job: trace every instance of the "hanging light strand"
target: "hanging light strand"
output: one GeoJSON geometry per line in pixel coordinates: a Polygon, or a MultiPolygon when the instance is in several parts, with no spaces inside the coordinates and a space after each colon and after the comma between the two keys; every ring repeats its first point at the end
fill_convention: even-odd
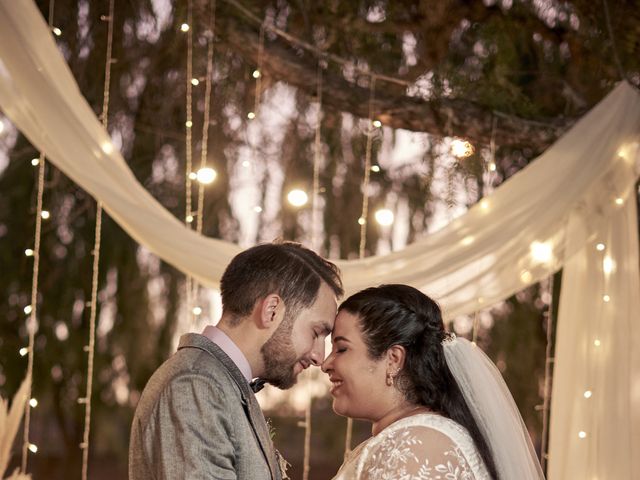
{"type": "Polygon", "coordinates": [[[368,191],[370,179],[372,147],[374,132],[372,127],[373,121],[373,105],[375,93],[375,77],[371,77],[370,84],[370,93],[368,109],[369,114],[367,126],[367,139],[365,157],[364,174],[363,187],[362,185],[363,194],[362,213],[360,219],[360,234],[359,257],[361,259],[365,257],[367,220],[369,203],[368,200],[368,191]]]}
{"type": "MultiPolygon", "coordinates": [[[[371,77],[370,82],[370,92],[368,108],[367,137],[364,171],[364,177],[362,187],[363,195],[362,212],[359,220],[360,230],[359,259],[365,258],[367,220],[368,212],[368,194],[371,166],[372,145],[374,132],[372,128],[373,118],[373,105],[375,93],[375,77],[371,77]]],[[[351,450],[353,427],[353,420],[348,417],[345,439],[345,449],[344,453],[345,459],[351,450]]]]}
{"type": "MultiPolygon", "coordinates": [[[[208,37],[207,41],[208,45],[207,52],[207,70],[205,84],[204,111],[202,133],[202,141],[200,165],[200,169],[205,168],[208,154],[208,140],[210,116],[210,107],[212,84],[214,47],[213,43],[215,24],[216,0],[212,0],[208,37]]],[[[196,226],[197,233],[202,233],[203,225],[204,191],[204,184],[200,183],[198,189],[197,221],[196,226]]]]}
{"type": "MultiPolygon", "coordinates": [[[[33,256],[32,286],[31,293],[31,309],[27,325],[28,340],[27,359],[27,394],[26,398],[30,400],[32,393],[35,338],[35,333],[37,321],[37,300],[38,286],[42,220],[45,167],[45,156],[43,152],[40,152],[38,165],[39,167],[38,171],[35,224],[33,256]]],[[[23,435],[23,444],[21,462],[21,467],[22,473],[26,473],[28,462],[28,455],[31,445],[29,437],[30,430],[31,410],[30,402],[26,402],[25,407],[23,435]]],[[[49,5],[48,25],[52,29],[55,4],[55,0],[50,0],[49,5]]]]}
{"type": "MultiPolygon", "coordinates": [[[[95,329],[97,309],[97,296],[99,276],[99,265],[101,242],[102,202],[97,203],[93,265],[92,274],[89,332],[89,337],[87,367],[87,379],[85,396],[83,400],[85,407],[85,420],[82,447],[82,480],[86,480],[88,473],[88,460],[91,422],[92,390],[95,347],[95,329]]],[[[103,107],[101,117],[103,128],[108,132],[108,118],[110,95],[111,66],[113,62],[112,56],[114,9],[114,0],[109,1],[109,14],[104,20],[108,22],[107,47],[105,65],[105,76],[103,94],[103,107]]]]}
{"type": "Polygon", "coordinates": [[[544,387],[542,413],[543,417],[542,424],[541,455],[541,463],[542,469],[546,474],[546,468],[548,460],[548,435],[549,427],[552,378],[552,365],[554,361],[553,354],[553,334],[552,330],[553,326],[554,304],[553,302],[554,282],[554,273],[549,275],[549,282],[550,302],[546,318],[546,339],[545,362],[544,387]]]}
{"type": "Polygon", "coordinates": [[[321,62],[318,62],[317,75],[317,115],[314,146],[313,181],[312,216],[312,245],[314,250],[319,253],[321,245],[320,231],[321,221],[321,210],[319,202],[320,186],[320,171],[321,149],[321,134],[322,112],[322,95],[323,89],[322,87],[323,75],[321,62]]]}
{"type": "Polygon", "coordinates": [[[262,70],[264,49],[265,20],[261,25],[259,37],[258,57],[257,68],[254,72],[254,78],[256,79],[254,99],[254,107],[253,112],[253,117],[249,117],[254,119],[257,115],[262,91],[262,78],[263,74],[262,70]]]}
{"type": "MultiPolygon", "coordinates": [[[[186,31],[187,39],[186,94],[186,114],[185,131],[186,135],[185,150],[185,224],[188,228],[192,228],[193,219],[192,204],[192,128],[193,124],[192,119],[192,81],[193,76],[192,72],[193,68],[193,37],[192,33],[193,29],[193,9],[192,0],[188,0],[187,24],[189,27],[186,31]]],[[[192,319],[193,299],[192,285],[193,281],[191,275],[187,275],[185,288],[187,313],[189,319],[192,319]]]]}

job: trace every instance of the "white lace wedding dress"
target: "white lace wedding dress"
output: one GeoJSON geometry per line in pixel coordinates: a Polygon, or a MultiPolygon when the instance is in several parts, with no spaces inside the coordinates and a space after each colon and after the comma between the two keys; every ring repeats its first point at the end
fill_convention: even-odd
{"type": "Polygon", "coordinates": [[[490,480],[489,474],[467,430],[452,420],[433,413],[423,413],[404,418],[390,425],[374,437],[369,438],[350,453],[333,480],[490,480]]]}

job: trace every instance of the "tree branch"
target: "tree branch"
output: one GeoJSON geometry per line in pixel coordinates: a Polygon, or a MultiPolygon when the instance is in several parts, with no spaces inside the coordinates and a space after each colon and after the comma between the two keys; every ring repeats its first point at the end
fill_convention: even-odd
{"type": "MultiPolygon", "coordinates": [[[[428,133],[438,136],[452,135],[465,138],[475,144],[489,145],[491,139],[493,119],[497,116],[495,140],[498,145],[514,147],[528,147],[537,152],[542,151],[564,132],[577,119],[556,119],[549,122],[532,121],[490,110],[470,101],[461,99],[439,98],[428,101],[398,93],[398,87],[392,88],[379,80],[377,84],[374,106],[376,117],[387,126],[428,133]]],[[[265,42],[262,63],[262,73],[295,86],[313,97],[316,87],[316,59],[293,49],[288,43],[277,40],[265,42]]],[[[323,86],[325,93],[323,102],[326,107],[351,113],[362,118],[367,118],[369,89],[347,81],[342,75],[325,72],[323,86]]],[[[256,65],[259,39],[257,32],[240,26],[228,18],[216,26],[222,42],[256,65]]]]}

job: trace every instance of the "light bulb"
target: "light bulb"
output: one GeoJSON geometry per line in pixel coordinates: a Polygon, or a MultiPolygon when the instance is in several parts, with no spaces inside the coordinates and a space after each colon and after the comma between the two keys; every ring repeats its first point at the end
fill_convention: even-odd
{"type": "Polygon", "coordinates": [[[29,402],[29,405],[33,408],[37,407],[38,403],[37,399],[33,398],[31,398],[29,402]]]}
{"type": "Polygon", "coordinates": [[[594,346],[597,347],[601,346],[601,341],[599,339],[595,339],[594,342],[594,346]]]}
{"type": "Polygon", "coordinates": [[[38,158],[33,158],[31,161],[31,165],[34,166],[38,166],[40,162],[40,159],[38,158]]]}
{"type": "Polygon", "coordinates": [[[523,282],[528,284],[529,283],[532,281],[532,275],[529,271],[525,270],[521,272],[520,277],[522,281],[523,282]]]}
{"type": "Polygon", "coordinates": [[[253,78],[257,79],[261,77],[261,72],[257,69],[252,72],[253,78]]]}
{"type": "Polygon", "coordinates": [[[375,128],[380,128],[382,127],[382,123],[378,120],[374,120],[372,123],[375,128]]]}
{"type": "Polygon", "coordinates": [[[586,390],[583,395],[586,399],[590,398],[592,396],[592,392],[590,390],[586,390]]]}
{"type": "Polygon", "coordinates": [[[624,202],[622,198],[619,197],[615,199],[615,203],[618,205],[622,205],[624,202]]]}
{"type": "Polygon", "coordinates": [[[549,263],[553,258],[553,252],[551,243],[547,242],[542,242],[534,241],[530,246],[530,252],[532,257],[534,261],[541,263],[549,263]]]}
{"type": "Polygon", "coordinates": [[[358,224],[360,225],[364,225],[366,222],[366,220],[362,217],[361,216],[358,220],[358,224]]]}
{"type": "Polygon", "coordinates": [[[581,431],[578,434],[579,438],[582,439],[586,438],[587,434],[585,433],[587,432],[581,431]]]}
{"type": "Polygon", "coordinates": [[[380,209],[376,211],[374,216],[377,222],[382,226],[389,226],[393,224],[394,220],[394,215],[392,211],[388,209],[380,209]]]}
{"type": "Polygon", "coordinates": [[[200,82],[199,81],[197,78],[193,78],[191,79],[191,83],[194,87],[195,86],[199,85],[200,82]]]}
{"type": "Polygon", "coordinates": [[[255,205],[254,210],[256,213],[261,213],[263,210],[261,206],[256,206],[255,205]]]}
{"type": "Polygon", "coordinates": [[[190,180],[196,180],[197,178],[197,173],[195,172],[190,172],[188,176],[190,180]]]}
{"type": "Polygon", "coordinates": [[[215,180],[217,176],[217,172],[212,168],[208,167],[205,167],[198,170],[197,174],[197,178],[198,182],[206,185],[210,184],[215,180]]]}
{"type": "Polygon", "coordinates": [[[29,450],[33,453],[37,453],[38,449],[38,447],[34,444],[30,443],[28,447],[29,450]]]}
{"type": "Polygon", "coordinates": [[[26,315],[27,313],[27,315],[31,313],[33,309],[31,305],[26,305],[23,310],[26,315]]]}
{"type": "Polygon", "coordinates": [[[247,168],[250,166],[250,162],[248,160],[244,160],[242,163],[242,167],[247,168]]]}
{"type": "Polygon", "coordinates": [[[371,171],[375,173],[381,172],[380,171],[380,167],[377,165],[372,165],[371,167],[371,171]]]}
{"type": "Polygon", "coordinates": [[[188,24],[187,23],[183,23],[180,28],[182,32],[186,32],[189,31],[190,28],[188,24]]]}
{"type": "Polygon", "coordinates": [[[57,27],[53,27],[52,29],[53,33],[57,36],[61,36],[62,35],[62,31],[61,29],[57,27]]]}
{"type": "Polygon", "coordinates": [[[451,153],[455,156],[459,158],[463,158],[471,156],[475,151],[475,149],[472,144],[467,141],[459,139],[454,139],[451,144],[451,153]]]}
{"type": "Polygon", "coordinates": [[[611,299],[611,298],[608,294],[604,294],[606,295],[602,295],[604,296],[602,297],[604,302],[608,303],[611,299]]]}
{"type": "Polygon", "coordinates": [[[25,249],[25,255],[29,257],[34,255],[34,250],[33,250],[29,248],[27,249],[25,249]]]}
{"type": "Polygon", "coordinates": [[[599,243],[596,245],[596,249],[599,251],[604,251],[606,247],[604,243],[599,243]]]}
{"type": "Polygon", "coordinates": [[[494,162],[490,162],[488,166],[489,171],[493,172],[496,171],[497,167],[495,163],[494,162]]]}
{"type": "Polygon", "coordinates": [[[288,202],[293,206],[297,207],[301,207],[305,205],[308,201],[308,197],[307,193],[302,190],[298,189],[293,189],[288,193],[287,198],[288,202]]]}
{"type": "Polygon", "coordinates": [[[254,119],[255,119],[256,116],[254,112],[250,112],[247,114],[247,118],[251,120],[254,119]]]}
{"type": "Polygon", "coordinates": [[[199,316],[202,312],[202,308],[198,306],[197,306],[192,309],[192,313],[197,316],[199,316]]]}
{"type": "Polygon", "coordinates": [[[24,356],[23,357],[28,354],[29,349],[26,347],[21,347],[19,351],[20,356],[24,356]]]}
{"type": "Polygon", "coordinates": [[[41,217],[46,220],[50,218],[50,212],[46,210],[42,210],[41,213],[41,217]]]}
{"type": "Polygon", "coordinates": [[[193,215],[187,215],[186,218],[186,222],[188,223],[192,223],[194,219],[193,215]]]}
{"type": "Polygon", "coordinates": [[[489,209],[489,204],[488,200],[484,199],[480,202],[480,206],[482,210],[486,210],[485,211],[489,209]]]}
{"type": "Polygon", "coordinates": [[[193,126],[193,122],[189,120],[185,122],[185,126],[188,128],[191,128],[193,126]]]}

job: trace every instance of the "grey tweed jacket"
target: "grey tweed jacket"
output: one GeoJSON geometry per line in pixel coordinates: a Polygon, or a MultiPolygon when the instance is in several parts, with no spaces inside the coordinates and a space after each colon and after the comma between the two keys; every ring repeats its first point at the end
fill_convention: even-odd
{"type": "Polygon", "coordinates": [[[264,417],[246,379],[230,358],[216,345],[205,336],[197,334],[188,334],[181,337],[178,351],[155,372],[147,383],[137,406],[132,426],[129,449],[129,480],[215,479],[280,480],[281,477],[274,449],[264,417]]]}

